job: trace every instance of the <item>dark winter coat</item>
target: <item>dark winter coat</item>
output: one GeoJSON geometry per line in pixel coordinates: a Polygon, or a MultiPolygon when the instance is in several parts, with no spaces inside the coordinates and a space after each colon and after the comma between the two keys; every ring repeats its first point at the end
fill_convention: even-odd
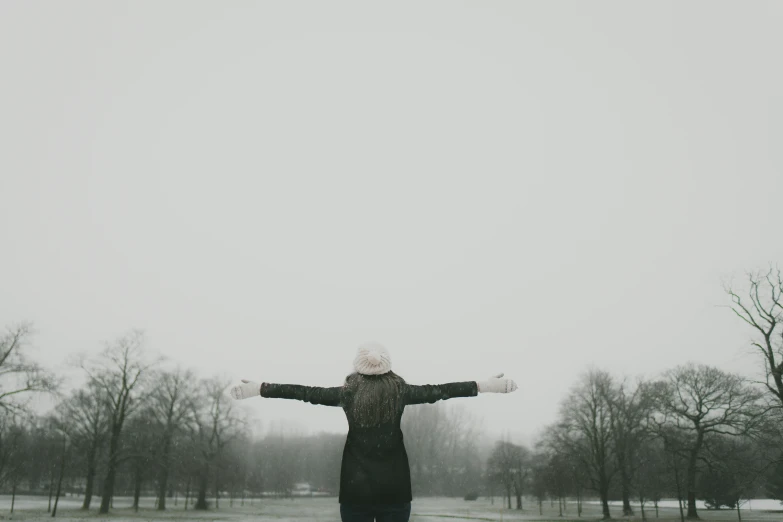
{"type": "MultiPolygon", "coordinates": [[[[339,502],[357,504],[385,504],[411,502],[412,498],[409,464],[400,424],[405,405],[432,403],[450,398],[476,396],[478,392],[476,382],[468,381],[435,385],[403,385],[403,402],[393,422],[370,428],[354,426],[349,415],[349,429],[343,453],[340,482],[339,502]]],[[[323,405],[344,407],[343,396],[344,387],[310,387],[298,385],[262,383],[260,392],[263,397],[293,399],[323,405]]]]}

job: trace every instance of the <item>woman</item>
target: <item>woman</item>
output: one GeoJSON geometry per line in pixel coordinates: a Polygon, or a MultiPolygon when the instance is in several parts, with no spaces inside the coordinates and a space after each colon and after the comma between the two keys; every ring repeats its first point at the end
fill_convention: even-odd
{"type": "Polygon", "coordinates": [[[384,347],[376,343],[367,343],[359,346],[354,362],[354,372],[347,377],[343,386],[326,388],[284,384],[259,383],[243,380],[242,384],[231,389],[231,396],[237,400],[256,396],[302,400],[314,404],[343,407],[349,426],[342,461],[339,497],[342,522],[408,522],[410,515],[412,498],[409,463],[400,426],[404,407],[412,404],[431,403],[451,398],[476,396],[480,392],[508,393],[517,389],[516,383],[509,379],[502,379],[503,374],[480,382],[471,381],[432,385],[410,385],[392,371],[389,353],[384,347]]]}

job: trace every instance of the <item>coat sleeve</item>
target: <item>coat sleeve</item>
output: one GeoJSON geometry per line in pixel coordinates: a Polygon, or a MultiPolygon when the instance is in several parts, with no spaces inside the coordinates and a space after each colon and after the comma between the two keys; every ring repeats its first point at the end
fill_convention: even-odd
{"type": "Polygon", "coordinates": [[[404,390],[404,400],[406,405],[429,403],[434,403],[440,400],[444,400],[459,397],[470,397],[478,395],[478,389],[476,381],[467,381],[463,382],[450,383],[435,385],[414,385],[406,384],[404,390]]]}
{"type": "Polygon", "coordinates": [[[311,404],[331,406],[342,406],[342,387],[312,387],[290,384],[261,383],[260,396],[268,398],[274,398],[293,399],[311,403],[311,404]]]}

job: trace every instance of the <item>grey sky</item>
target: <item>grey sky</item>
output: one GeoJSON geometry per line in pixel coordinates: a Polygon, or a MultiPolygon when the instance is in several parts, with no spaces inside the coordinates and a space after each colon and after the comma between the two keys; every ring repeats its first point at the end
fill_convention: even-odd
{"type": "MultiPolygon", "coordinates": [[[[781,260],[782,104],[783,3],[777,2],[265,2],[4,2],[0,3],[0,194],[0,320],[33,320],[38,328],[33,355],[54,367],[134,327],[146,329],[150,347],[205,374],[326,386],[341,384],[360,342],[375,339],[390,348],[394,370],[415,384],[480,379],[501,371],[519,382],[518,393],[458,401],[484,419],[487,432],[530,435],[554,418],[558,402],[578,375],[592,364],[620,375],[649,375],[692,359],[750,375],[758,369],[745,344],[750,334],[724,307],[723,279],[781,260]]],[[[346,430],[340,411],[283,401],[257,401],[251,408],[266,421],[285,419],[313,429],[346,430]]]]}

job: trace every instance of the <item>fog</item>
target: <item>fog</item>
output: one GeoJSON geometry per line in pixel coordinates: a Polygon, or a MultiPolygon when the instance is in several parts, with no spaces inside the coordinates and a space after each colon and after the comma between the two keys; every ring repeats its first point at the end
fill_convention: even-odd
{"type": "MultiPolygon", "coordinates": [[[[81,372],[70,365],[78,353],[92,354],[133,327],[146,331],[146,347],[204,376],[326,386],[341,385],[359,344],[370,339],[388,346],[394,371],[416,384],[479,380],[502,371],[520,385],[516,393],[457,400],[482,421],[484,432],[527,442],[555,416],[562,397],[585,369],[597,366],[622,376],[650,375],[691,360],[753,377],[763,370],[749,353],[750,332],[726,307],[725,283],[783,258],[780,236],[782,70],[779,66],[783,5],[774,2],[598,3],[441,2],[380,4],[324,3],[86,2],[56,3],[3,2],[0,6],[0,141],[0,293],[2,323],[30,320],[36,329],[29,355],[80,386],[81,372]]],[[[348,426],[341,411],[290,401],[258,399],[249,406],[260,421],[344,433],[348,426]]]]}

